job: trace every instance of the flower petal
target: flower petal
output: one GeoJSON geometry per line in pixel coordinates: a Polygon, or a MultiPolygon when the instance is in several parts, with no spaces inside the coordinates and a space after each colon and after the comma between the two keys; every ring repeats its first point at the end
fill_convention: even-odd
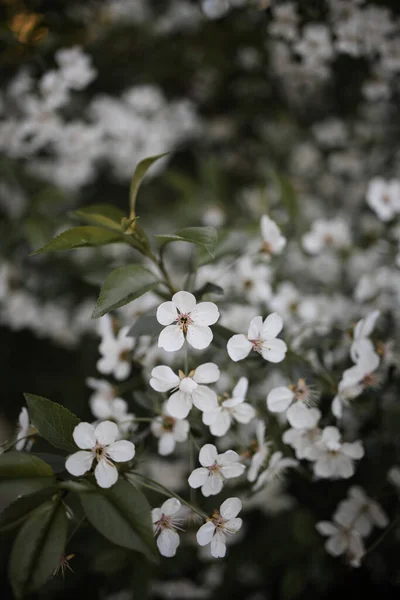
{"type": "Polygon", "coordinates": [[[178,533],[170,528],[165,528],[167,529],[163,529],[157,539],[157,546],[159,550],[161,555],[165,557],[171,557],[175,556],[180,540],[178,533]]]}
{"type": "Polygon", "coordinates": [[[204,546],[210,543],[213,537],[215,529],[215,526],[210,520],[203,525],[198,530],[196,535],[197,541],[200,546],[204,546]]]}
{"type": "Polygon", "coordinates": [[[107,446],[111,444],[115,441],[118,436],[119,430],[118,432],[118,427],[114,422],[108,421],[104,421],[97,426],[94,431],[97,442],[102,445],[107,446]]]}
{"type": "Polygon", "coordinates": [[[260,338],[262,329],[262,317],[260,316],[256,316],[251,320],[248,331],[248,336],[247,336],[250,340],[254,340],[260,338]]]}
{"type": "Polygon", "coordinates": [[[161,331],[158,340],[158,346],[165,350],[170,352],[178,350],[183,346],[184,340],[184,335],[182,331],[178,325],[169,325],[161,331]]]}
{"type": "Polygon", "coordinates": [[[217,382],[220,376],[220,372],[218,366],[215,364],[210,362],[198,366],[195,370],[195,373],[193,377],[194,381],[199,384],[207,384],[217,382]]]}
{"type": "Polygon", "coordinates": [[[241,518],[235,518],[231,519],[227,522],[225,527],[228,532],[232,533],[237,533],[237,531],[239,531],[242,526],[243,522],[241,518]]]}
{"type": "Polygon", "coordinates": [[[186,314],[190,313],[195,309],[196,305],[196,299],[194,295],[186,291],[180,291],[175,293],[172,298],[172,302],[176,308],[180,311],[180,313],[186,314]]]}
{"type": "Polygon", "coordinates": [[[222,517],[226,520],[232,519],[238,515],[242,508],[242,503],[240,499],[236,497],[232,497],[234,498],[229,498],[222,503],[220,509],[220,513],[222,517]]]}
{"type": "Polygon", "coordinates": [[[189,413],[192,407],[192,402],[191,395],[185,393],[180,391],[177,391],[171,395],[167,402],[167,410],[170,415],[175,418],[180,419],[184,419],[189,413]]]}
{"type": "Polygon", "coordinates": [[[217,460],[218,453],[216,447],[211,444],[205,444],[201,449],[199,453],[199,462],[203,467],[207,467],[213,465],[217,460]]]}
{"type": "Polygon", "coordinates": [[[263,343],[262,348],[262,355],[264,359],[270,362],[278,363],[284,360],[287,350],[287,345],[283,340],[279,339],[273,339],[267,341],[263,343]]]}
{"type": "Polygon", "coordinates": [[[245,377],[241,377],[233,389],[232,394],[232,398],[239,398],[243,400],[246,396],[247,391],[248,387],[248,379],[245,377]]]}
{"type": "Polygon", "coordinates": [[[171,516],[177,513],[181,507],[181,502],[176,498],[170,498],[164,502],[161,507],[161,511],[164,515],[171,516]]]}
{"type": "Polygon", "coordinates": [[[230,358],[235,362],[246,358],[252,349],[253,346],[251,342],[247,339],[245,335],[241,334],[236,334],[229,339],[227,345],[227,351],[230,358]]]}
{"type": "Polygon", "coordinates": [[[353,459],[361,459],[364,455],[364,449],[361,441],[355,441],[357,442],[349,443],[343,443],[341,449],[342,452],[347,456],[353,459]]]}
{"type": "Polygon", "coordinates": [[[96,444],[96,438],[94,426],[89,423],[82,422],[74,428],[73,434],[73,438],[77,446],[82,449],[92,449],[96,444]]]}
{"type": "Polygon", "coordinates": [[[347,548],[348,544],[347,539],[343,533],[339,532],[334,535],[327,540],[325,544],[325,548],[327,552],[333,556],[338,556],[344,553],[347,548]]]}
{"type": "Polygon", "coordinates": [[[174,372],[169,366],[162,365],[154,368],[151,373],[150,386],[156,391],[161,392],[165,392],[170,390],[178,386],[180,381],[179,377],[174,372]]]}
{"type": "Polygon", "coordinates": [[[197,489],[205,484],[209,476],[209,471],[206,467],[201,467],[194,470],[188,478],[188,482],[191,488],[197,489]]]}
{"type": "Polygon", "coordinates": [[[224,478],[227,479],[238,477],[242,475],[245,469],[245,465],[242,464],[238,462],[237,463],[233,462],[232,463],[221,466],[221,472],[224,478]]]}
{"type": "Polygon", "coordinates": [[[169,432],[166,432],[160,437],[158,445],[158,451],[161,456],[165,456],[169,455],[174,451],[176,443],[173,434],[169,432]]]}
{"type": "Polygon", "coordinates": [[[193,321],[196,325],[203,326],[207,326],[215,324],[218,319],[220,315],[219,311],[217,307],[214,303],[210,302],[200,302],[191,312],[191,317],[193,321]]]}
{"type": "Polygon", "coordinates": [[[78,477],[83,475],[91,469],[92,463],[94,459],[94,455],[92,452],[84,451],[80,451],[73,454],[67,458],[65,466],[66,470],[71,474],[78,477]]]}
{"type": "Polygon", "coordinates": [[[135,453],[135,445],[129,441],[125,440],[121,440],[113,443],[107,448],[107,454],[110,458],[116,462],[125,462],[130,460],[134,457],[135,453]]]}
{"type": "Polygon", "coordinates": [[[231,412],[235,420],[240,423],[246,424],[250,422],[256,415],[255,409],[247,402],[244,402],[232,408],[231,412]]]}
{"type": "Polygon", "coordinates": [[[169,325],[174,322],[177,318],[178,314],[173,302],[169,301],[163,303],[158,307],[156,315],[158,322],[164,326],[169,325]]]}
{"type": "Polygon", "coordinates": [[[338,532],[338,528],[334,523],[327,521],[321,521],[315,524],[315,526],[317,530],[321,535],[330,536],[334,535],[338,532]]]}
{"type": "Polygon", "coordinates": [[[226,553],[226,545],[225,536],[222,531],[217,530],[211,541],[211,555],[215,558],[223,558],[226,553]]]}
{"type": "Polygon", "coordinates": [[[312,408],[308,408],[302,401],[296,401],[289,408],[287,412],[287,417],[288,421],[292,427],[300,429],[302,428],[306,429],[310,429],[314,426],[315,420],[315,416],[313,412],[312,413],[312,408]]]}
{"type": "Polygon", "coordinates": [[[268,316],[263,323],[261,335],[262,339],[266,339],[270,340],[276,338],[278,334],[279,334],[283,327],[283,323],[282,319],[278,313],[274,312],[268,316]]]}
{"type": "Polygon", "coordinates": [[[118,473],[117,469],[114,464],[106,459],[102,458],[98,463],[96,467],[94,472],[97,483],[100,487],[105,488],[109,488],[117,482],[118,478],[118,473]]]}
{"type": "MultiPolygon", "coordinates": [[[[226,434],[230,427],[232,422],[230,414],[227,410],[221,410],[214,419],[210,426],[210,431],[215,437],[220,437],[226,434]]],[[[211,413],[202,413],[205,414],[213,414],[211,413]]]]}
{"type": "Polygon", "coordinates": [[[216,393],[212,390],[205,386],[199,385],[197,389],[192,393],[192,399],[193,403],[199,410],[203,411],[211,411],[218,407],[218,402],[216,393]]]}
{"type": "Polygon", "coordinates": [[[201,489],[202,494],[206,497],[219,494],[223,487],[223,478],[218,474],[210,473],[201,489]]]}
{"type": "Polygon", "coordinates": [[[181,442],[186,441],[190,427],[189,422],[186,420],[177,420],[174,425],[173,431],[173,435],[176,442],[181,442]]]}
{"type": "Polygon", "coordinates": [[[187,332],[187,340],[190,345],[194,348],[200,350],[207,348],[210,344],[213,338],[213,334],[211,330],[208,326],[201,326],[193,323],[189,325],[187,332]]]}
{"type": "Polygon", "coordinates": [[[272,389],[269,393],[267,397],[267,406],[270,412],[277,413],[283,412],[287,410],[294,398],[294,393],[286,386],[279,386],[279,387],[272,389]]]}

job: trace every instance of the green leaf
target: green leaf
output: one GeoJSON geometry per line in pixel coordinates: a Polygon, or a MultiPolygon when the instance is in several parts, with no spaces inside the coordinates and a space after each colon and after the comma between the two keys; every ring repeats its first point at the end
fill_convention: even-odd
{"type": "Polygon", "coordinates": [[[15,479],[51,477],[54,475],[52,468],[49,465],[39,458],[28,453],[16,451],[12,451],[0,454],[0,480],[6,480],[15,479]]]}
{"type": "Polygon", "coordinates": [[[86,516],[92,525],[107,539],[117,545],[137,551],[146,555],[157,554],[156,550],[151,519],[151,508],[145,496],[125,480],[119,479],[115,485],[108,490],[101,490],[93,486],[93,491],[79,494],[86,516]]]}
{"type": "Polygon", "coordinates": [[[15,596],[19,598],[41,587],[53,574],[59,565],[66,543],[68,524],[66,515],[63,505],[58,502],[47,502],[35,510],[28,518],[20,530],[12,548],[9,566],[9,577],[15,596]]]}
{"type": "Polygon", "coordinates": [[[159,334],[163,328],[163,326],[157,320],[156,316],[143,315],[143,316],[138,317],[136,321],[129,331],[127,335],[134,337],[138,337],[142,335],[155,336],[159,334]]]}
{"type": "Polygon", "coordinates": [[[102,288],[96,305],[91,318],[98,318],[113,310],[125,305],[144,294],[148,291],[153,289],[158,285],[159,281],[149,269],[140,265],[130,265],[114,269],[106,279],[102,288]]]}
{"type": "Polygon", "coordinates": [[[185,228],[178,231],[173,235],[158,235],[154,236],[161,242],[166,243],[177,241],[183,241],[195,244],[206,249],[213,259],[215,255],[215,248],[217,241],[217,232],[215,228],[211,227],[188,227],[190,228],[185,228]]]}
{"type": "Polygon", "coordinates": [[[121,223],[125,216],[124,212],[117,207],[107,204],[98,204],[84,207],[75,212],[74,214],[86,222],[94,225],[98,225],[119,232],[121,231],[121,223]]]}
{"type": "Polygon", "coordinates": [[[124,241],[122,234],[118,234],[103,228],[92,226],[81,226],[66,231],[57,236],[40,249],[31,254],[34,255],[50,252],[70,250],[76,248],[100,246],[119,241],[124,241]]]}
{"type": "Polygon", "coordinates": [[[158,160],[163,157],[169,153],[163,153],[145,159],[139,162],[136,167],[131,183],[130,190],[130,216],[132,219],[135,215],[135,210],[136,200],[139,188],[147,172],[152,165],[158,160]]]}
{"type": "Polygon", "coordinates": [[[80,419],[66,408],[59,404],[42,397],[27,393],[24,396],[26,400],[32,424],[36,427],[42,437],[55,447],[74,453],[77,449],[72,436],[74,428],[80,423],[80,419]]]}
{"type": "Polygon", "coordinates": [[[51,498],[57,491],[56,484],[19,498],[13,502],[0,513],[0,531],[5,531],[18,526],[27,518],[32,511],[51,498]]]}

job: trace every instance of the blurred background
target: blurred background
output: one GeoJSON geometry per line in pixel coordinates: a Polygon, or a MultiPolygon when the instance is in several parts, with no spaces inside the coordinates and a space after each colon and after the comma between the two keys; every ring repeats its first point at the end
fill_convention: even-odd
{"type": "MultiPolygon", "coordinates": [[[[0,362],[1,368],[0,442],[12,438],[25,391],[50,398],[70,408],[84,420],[91,420],[85,378],[96,375],[98,352],[97,324],[90,318],[100,286],[108,272],[130,260],[131,249],[118,245],[33,257],[28,256],[56,234],[78,223],[73,213],[84,205],[107,203],[128,211],[130,177],[138,160],[165,151],[170,154],[151,169],[136,206],[142,228],[153,233],[171,233],[184,226],[212,225],[228,245],[230,230],[243,231],[250,239],[257,236],[260,215],[270,213],[290,240],[288,262],[279,265],[278,279],[294,281],[302,293],[349,296],[363,276],[382,266],[400,236],[399,230],[387,241],[382,224],[364,202],[368,183],[373,176],[394,177],[399,174],[400,8],[398,1],[316,0],[285,2],[270,0],[25,0],[2,0],[0,38],[0,362]],[[304,258],[297,243],[314,219],[338,217],[358,225],[358,248],[347,268],[347,290],[343,283],[343,263],[330,255],[304,258]]],[[[246,516],[246,533],[223,563],[197,562],[195,547],[155,567],[132,561],[127,551],[116,551],[98,535],[77,540],[76,557],[70,562],[75,574],[53,580],[37,598],[89,597],[128,600],[136,584],[135,598],[144,598],[146,585],[154,598],[222,598],[254,600],[335,597],[339,594],[369,593],[397,599],[400,589],[399,546],[392,543],[355,571],[327,556],[313,524],[331,513],[322,506],[332,491],[329,482],[310,485],[294,475],[286,499],[266,499],[246,516]]],[[[179,276],[187,266],[185,251],[171,250],[170,260],[179,276]]],[[[340,482],[328,502],[333,507],[346,494],[340,482]]],[[[379,299],[383,307],[395,302],[390,294],[379,299]]],[[[4,598],[11,597],[3,574],[4,598]]]]}

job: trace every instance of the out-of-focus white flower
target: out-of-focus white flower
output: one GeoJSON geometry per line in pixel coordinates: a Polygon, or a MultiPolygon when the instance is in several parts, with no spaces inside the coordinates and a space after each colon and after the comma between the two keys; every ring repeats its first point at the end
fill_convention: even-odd
{"type": "Polygon", "coordinates": [[[79,90],[83,89],[95,78],[97,73],[91,64],[91,59],[88,55],[84,54],[81,48],[77,46],[60,50],[55,54],[56,61],[59,66],[61,74],[67,86],[72,89],[79,90]]]}
{"type": "Polygon", "coordinates": [[[97,363],[97,368],[100,373],[105,374],[113,374],[117,380],[121,380],[125,379],[129,376],[131,369],[131,353],[134,343],[134,339],[127,335],[129,331],[129,327],[124,327],[119,330],[116,336],[114,335],[112,319],[109,315],[105,315],[100,319],[99,330],[102,338],[99,347],[99,351],[102,356],[97,363]]]}
{"type": "Polygon", "coordinates": [[[110,421],[104,421],[95,428],[89,423],[83,422],[76,426],[73,432],[73,438],[76,444],[81,450],[69,456],[66,461],[66,468],[68,472],[77,477],[81,476],[91,469],[93,461],[97,459],[97,466],[95,467],[94,474],[98,485],[103,488],[108,488],[115,484],[118,478],[118,470],[113,462],[125,462],[131,460],[135,454],[135,448],[134,444],[126,440],[115,441],[118,436],[118,428],[116,424],[110,421]]]}
{"type": "Polygon", "coordinates": [[[289,457],[284,457],[282,452],[276,450],[271,456],[269,460],[267,469],[260,474],[253,488],[255,491],[277,478],[281,477],[285,471],[289,468],[295,468],[299,464],[297,460],[289,457]]]}
{"type": "Polygon", "coordinates": [[[361,441],[351,442],[342,442],[339,429],[333,426],[328,426],[323,429],[321,436],[314,445],[309,447],[305,452],[305,458],[314,462],[313,470],[315,475],[321,478],[333,479],[348,478],[354,474],[355,469],[354,464],[354,460],[360,460],[364,455],[364,449],[361,441]]]}
{"type": "Polygon", "coordinates": [[[315,220],[312,225],[311,231],[304,235],[302,239],[302,243],[305,250],[311,254],[317,254],[326,248],[333,248],[339,250],[347,248],[351,245],[351,238],[348,223],[340,218],[330,220],[320,219],[315,220]]]}
{"type": "Polygon", "coordinates": [[[195,489],[201,487],[202,494],[206,497],[213,495],[217,495],[222,490],[225,480],[238,477],[244,472],[245,466],[239,462],[240,458],[236,452],[229,450],[219,455],[216,448],[213,444],[206,444],[201,449],[199,455],[199,461],[202,467],[195,469],[188,478],[189,486],[195,489]]]}
{"type": "Polygon", "coordinates": [[[330,33],[327,27],[321,24],[309,24],[304,27],[302,38],[294,46],[296,53],[302,56],[303,60],[310,65],[317,65],[323,62],[330,61],[334,55],[331,40],[330,33]]]}
{"type": "Polygon", "coordinates": [[[299,17],[297,13],[297,8],[295,4],[291,2],[285,2],[280,5],[278,4],[272,4],[271,8],[273,16],[273,19],[268,28],[270,35],[283,38],[287,41],[292,42],[298,37],[298,27],[299,17]]]}
{"type": "Polygon", "coordinates": [[[231,359],[236,362],[247,357],[252,349],[261,355],[266,361],[277,363],[284,360],[287,349],[286,343],[282,340],[276,338],[283,326],[282,318],[276,313],[272,313],[263,321],[261,316],[254,317],[249,325],[248,335],[238,334],[231,337],[227,345],[227,350],[231,359]]]}
{"type": "Polygon", "coordinates": [[[128,405],[126,401],[120,397],[116,397],[116,393],[115,388],[107,381],[90,377],[85,380],[87,384],[94,392],[89,400],[90,409],[95,418],[101,420],[110,420],[115,422],[118,426],[121,435],[125,435],[129,431],[137,427],[134,423],[135,414],[128,412],[128,405]]]}
{"type": "Polygon", "coordinates": [[[160,508],[156,508],[152,510],[152,519],[154,532],[157,536],[157,546],[162,556],[167,557],[171,557],[175,556],[178,545],[179,547],[180,539],[176,530],[179,526],[180,521],[174,518],[174,515],[181,509],[181,504],[179,500],[175,498],[170,498],[164,502],[160,508]]]}
{"type": "Polygon", "coordinates": [[[171,300],[160,305],[157,310],[157,319],[159,323],[166,326],[160,334],[158,342],[158,346],[168,351],[175,351],[180,349],[183,345],[185,340],[185,335],[189,344],[199,350],[207,348],[213,339],[213,335],[209,325],[215,324],[219,317],[219,312],[217,306],[211,302],[202,302],[197,304],[194,295],[185,291],[175,293],[171,300]]]}
{"type": "Polygon", "coordinates": [[[161,392],[166,392],[172,390],[176,390],[170,397],[167,403],[167,409],[170,415],[178,419],[184,419],[189,413],[193,405],[201,411],[209,411],[218,408],[217,396],[215,392],[203,384],[213,383],[219,380],[220,373],[218,367],[213,363],[205,363],[186,375],[181,370],[177,376],[170,367],[163,365],[155,367],[151,373],[150,385],[155,390],[161,392]]]}
{"type": "Polygon", "coordinates": [[[335,512],[334,519],[342,523],[347,522],[363,537],[368,537],[374,526],[381,528],[385,528],[389,522],[388,518],[379,503],[368,497],[364,490],[358,486],[352,486],[348,491],[348,498],[342,501],[335,512]]]}
{"type": "Polygon", "coordinates": [[[304,379],[299,379],[297,385],[285,386],[281,386],[270,391],[267,397],[267,406],[270,411],[276,413],[286,412],[286,416],[291,426],[299,429],[312,427],[315,422],[315,414],[311,412],[310,405],[315,399],[315,393],[306,383],[304,379]]]}
{"type": "Polygon", "coordinates": [[[265,434],[266,426],[263,421],[259,420],[257,423],[255,431],[256,435],[255,443],[252,448],[252,454],[250,466],[248,471],[247,476],[248,481],[253,482],[256,480],[259,471],[264,464],[268,456],[270,449],[270,444],[265,439],[265,434]]]}
{"type": "Polygon", "coordinates": [[[340,514],[338,519],[334,517],[333,522],[327,521],[321,521],[316,524],[316,529],[320,534],[328,537],[325,546],[327,553],[335,557],[346,553],[349,562],[354,566],[358,566],[362,557],[365,553],[365,550],[361,536],[353,527],[349,527],[349,523],[347,519],[342,520],[342,516],[340,514]]]}
{"type": "Polygon", "coordinates": [[[275,222],[271,218],[266,215],[262,215],[260,222],[261,234],[263,239],[263,243],[262,250],[268,256],[281,254],[286,244],[286,239],[281,233],[279,228],[275,222]]]}
{"type": "Polygon", "coordinates": [[[210,411],[208,410],[203,412],[203,423],[209,426],[211,434],[219,437],[225,435],[234,421],[246,424],[250,422],[255,417],[255,410],[249,403],[245,402],[248,385],[248,379],[242,376],[232,391],[232,396],[222,401],[221,405],[210,411]]]}
{"type": "Polygon", "coordinates": [[[271,296],[271,287],[269,282],[270,276],[269,266],[265,264],[256,264],[247,256],[243,256],[236,264],[234,285],[238,292],[243,294],[247,301],[251,304],[267,303],[271,296]]]}
{"type": "Polygon", "coordinates": [[[300,460],[305,458],[312,450],[316,442],[320,439],[321,431],[317,424],[321,417],[321,412],[315,408],[310,408],[309,412],[313,419],[309,421],[308,427],[302,428],[291,428],[285,431],[282,437],[282,441],[286,444],[290,445],[295,451],[296,458],[300,460]]]}
{"type": "Polygon", "coordinates": [[[369,183],[366,195],[367,202],[370,207],[382,221],[390,221],[394,216],[400,212],[400,181],[395,179],[387,181],[380,177],[374,177],[369,183]]]}
{"type": "Polygon", "coordinates": [[[38,431],[31,425],[28,411],[26,407],[22,407],[18,418],[17,439],[15,446],[16,450],[19,451],[25,450],[25,451],[29,452],[32,447],[33,443],[33,439],[26,439],[38,431]]]}
{"type": "Polygon", "coordinates": [[[200,546],[211,544],[211,553],[214,558],[224,557],[226,553],[226,536],[235,534],[242,527],[242,519],[237,517],[242,508],[242,504],[239,498],[229,498],[224,501],[220,507],[220,512],[216,511],[198,531],[196,537],[200,546]]]}
{"type": "Polygon", "coordinates": [[[368,351],[373,352],[374,348],[372,343],[369,337],[373,332],[376,322],[380,315],[380,310],[374,310],[364,318],[357,322],[353,334],[353,341],[350,350],[350,356],[355,363],[359,360],[360,356],[368,351]]]}
{"type": "Polygon", "coordinates": [[[167,409],[167,403],[164,403],[162,414],[153,419],[151,423],[151,431],[154,436],[159,439],[158,446],[158,451],[160,455],[165,456],[172,454],[175,448],[176,442],[183,442],[187,440],[190,428],[189,421],[182,419],[176,419],[170,415],[167,409]]]}

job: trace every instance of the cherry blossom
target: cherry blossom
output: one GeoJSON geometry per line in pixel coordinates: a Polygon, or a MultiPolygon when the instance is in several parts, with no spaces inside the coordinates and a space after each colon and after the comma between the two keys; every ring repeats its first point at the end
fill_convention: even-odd
{"type": "Polygon", "coordinates": [[[202,494],[206,497],[220,493],[223,487],[225,480],[240,476],[245,471],[245,466],[239,462],[240,458],[236,452],[229,450],[219,455],[216,448],[213,444],[206,444],[201,449],[199,455],[199,461],[202,467],[195,469],[188,478],[189,486],[195,489],[201,487],[202,494]]]}
{"type": "Polygon", "coordinates": [[[277,387],[270,391],[267,397],[267,406],[270,411],[274,413],[281,413],[287,411],[286,416],[291,426],[297,428],[308,428],[314,424],[316,414],[312,412],[308,405],[315,397],[315,393],[306,383],[304,379],[299,379],[297,385],[283,386],[277,387]]]}
{"type": "Polygon", "coordinates": [[[158,451],[160,455],[165,456],[172,454],[175,448],[177,442],[183,442],[187,440],[190,428],[189,421],[182,419],[177,419],[171,416],[167,408],[167,403],[164,403],[163,407],[163,411],[161,415],[154,418],[150,425],[152,434],[159,439],[158,446],[158,451]]]}
{"type": "Polygon", "coordinates": [[[321,521],[316,524],[316,529],[320,534],[329,537],[325,543],[325,548],[329,555],[336,556],[345,554],[350,562],[355,566],[359,564],[362,557],[365,553],[365,550],[361,536],[354,527],[349,526],[348,520],[340,515],[334,518],[333,522],[327,521],[321,521]]]}
{"type": "Polygon", "coordinates": [[[218,408],[217,396],[215,392],[203,384],[213,383],[219,380],[220,373],[216,364],[212,363],[204,363],[186,375],[180,370],[177,376],[170,367],[164,365],[155,367],[151,373],[150,385],[155,391],[164,392],[174,390],[167,403],[167,409],[170,415],[178,419],[184,419],[189,413],[193,405],[201,411],[209,411],[218,408]]]}
{"type": "Polygon", "coordinates": [[[305,250],[311,254],[319,254],[323,249],[332,248],[339,250],[350,247],[351,243],[351,238],[348,223],[340,218],[330,220],[318,219],[313,222],[311,231],[304,235],[302,239],[302,244],[305,250]]]}
{"type": "Polygon", "coordinates": [[[374,347],[369,337],[373,331],[377,320],[380,315],[380,310],[374,310],[364,318],[357,322],[353,334],[353,340],[350,351],[350,355],[353,361],[357,362],[362,354],[364,354],[368,351],[373,353],[374,347]]]}
{"type": "Polygon", "coordinates": [[[364,490],[359,486],[352,486],[348,491],[348,497],[339,504],[335,514],[335,518],[340,520],[340,522],[350,522],[352,526],[361,536],[366,537],[370,534],[374,526],[381,528],[385,528],[389,522],[388,518],[379,503],[368,497],[364,490]]]}
{"type": "Polygon", "coordinates": [[[251,320],[247,336],[241,334],[237,334],[231,337],[227,345],[227,350],[231,359],[236,362],[247,357],[252,349],[261,355],[266,360],[274,363],[278,363],[284,360],[287,349],[286,343],[282,340],[276,338],[283,326],[282,318],[276,313],[272,313],[263,321],[261,316],[255,317],[251,320]]]}
{"type": "Polygon", "coordinates": [[[152,519],[154,532],[157,536],[157,546],[162,556],[167,557],[171,557],[175,556],[177,548],[180,542],[180,539],[176,529],[179,529],[179,520],[174,517],[181,507],[181,504],[179,500],[175,498],[170,498],[164,502],[160,508],[156,508],[152,510],[152,519]]]}
{"type": "Polygon", "coordinates": [[[169,352],[178,350],[183,346],[185,339],[185,335],[189,344],[194,348],[200,350],[207,348],[210,344],[213,338],[212,332],[209,326],[215,324],[219,317],[219,312],[217,306],[211,302],[202,302],[197,304],[194,295],[185,291],[180,291],[173,295],[172,300],[161,304],[157,310],[157,319],[159,323],[166,326],[159,335],[158,346],[169,352]]]}
{"type": "Polygon", "coordinates": [[[380,220],[385,221],[391,220],[396,214],[400,213],[400,181],[395,179],[387,181],[380,177],[374,177],[369,183],[366,196],[367,202],[371,209],[376,213],[380,220]]]}
{"type": "Polygon", "coordinates": [[[323,429],[320,439],[314,445],[309,447],[305,452],[305,458],[314,462],[314,474],[321,478],[333,479],[348,478],[354,474],[355,469],[354,464],[354,460],[360,460],[364,455],[364,450],[361,441],[351,442],[342,442],[340,432],[336,427],[328,426],[323,429]]]}
{"type": "Polygon", "coordinates": [[[263,421],[259,420],[256,425],[255,431],[256,435],[256,439],[251,448],[251,463],[247,475],[248,481],[253,482],[256,480],[259,471],[266,461],[270,450],[270,444],[265,438],[266,425],[263,421]]]}
{"type": "Polygon", "coordinates": [[[110,420],[115,422],[118,426],[120,434],[123,436],[137,427],[134,423],[135,414],[128,412],[128,405],[126,401],[120,397],[116,397],[116,390],[108,381],[90,377],[86,379],[87,385],[95,391],[89,399],[90,409],[95,418],[99,420],[110,420]]]}
{"type": "Polygon", "coordinates": [[[99,329],[102,339],[99,347],[99,351],[102,356],[97,363],[97,368],[100,373],[105,374],[113,374],[117,380],[124,380],[129,376],[131,369],[131,354],[134,343],[134,339],[127,335],[129,331],[130,327],[123,327],[118,331],[117,335],[114,335],[112,318],[108,315],[106,315],[100,319],[99,329]]]}
{"type": "Polygon", "coordinates": [[[232,395],[221,401],[220,407],[217,405],[214,409],[204,411],[202,419],[204,424],[209,425],[211,434],[215,436],[220,437],[226,434],[234,421],[245,424],[249,423],[255,416],[255,410],[249,403],[245,402],[248,385],[248,379],[242,376],[232,391],[232,395]]]}
{"type": "Polygon", "coordinates": [[[131,460],[135,454],[135,448],[134,444],[126,440],[115,441],[118,436],[118,428],[116,424],[110,421],[105,421],[94,427],[89,423],[83,422],[76,426],[73,432],[73,438],[76,444],[81,450],[69,456],[66,461],[66,468],[68,472],[77,477],[82,476],[91,469],[93,461],[97,459],[97,464],[94,471],[95,478],[99,486],[103,488],[108,488],[115,484],[118,478],[118,470],[113,462],[125,462],[131,460]]]}
{"type": "Polygon", "coordinates": [[[271,456],[269,460],[267,469],[261,473],[256,482],[253,488],[255,490],[259,489],[266,484],[283,475],[284,472],[289,468],[293,468],[298,466],[298,461],[292,458],[288,457],[284,457],[282,451],[275,451],[271,456]]]}
{"type": "Polygon", "coordinates": [[[263,240],[263,245],[262,249],[266,254],[268,256],[281,254],[286,244],[286,238],[282,236],[279,228],[275,222],[271,218],[266,215],[262,215],[260,222],[261,233],[263,240]]]}
{"type": "Polygon", "coordinates": [[[319,409],[315,408],[309,408],[309,415],[312,419],[309,420],[307,427],[299,428],[295,428],[293,427],[288,429],[283,433],[282,440],[284,443],[290,445],[295,451],[296,458],[300,460],[305,458],[311,452],[315,444],[320,438],[321,434],[321,430],[318,426],[318,423],[321,417],[321,413],[319,409]]]}
{"type": "Polygon", "coordinates": [[[196,535],[199,545],[203,546],[211,544],[211,555],[215,558],[223,558],[226,553],[226,537],[234,534],[238,532],[242,525],[242,519],[237,517],[242,507],[242,503],[239,498],[229,498],[221,504],[219,512],[215,511],[205,524],[201,526],[196,535]]]}

